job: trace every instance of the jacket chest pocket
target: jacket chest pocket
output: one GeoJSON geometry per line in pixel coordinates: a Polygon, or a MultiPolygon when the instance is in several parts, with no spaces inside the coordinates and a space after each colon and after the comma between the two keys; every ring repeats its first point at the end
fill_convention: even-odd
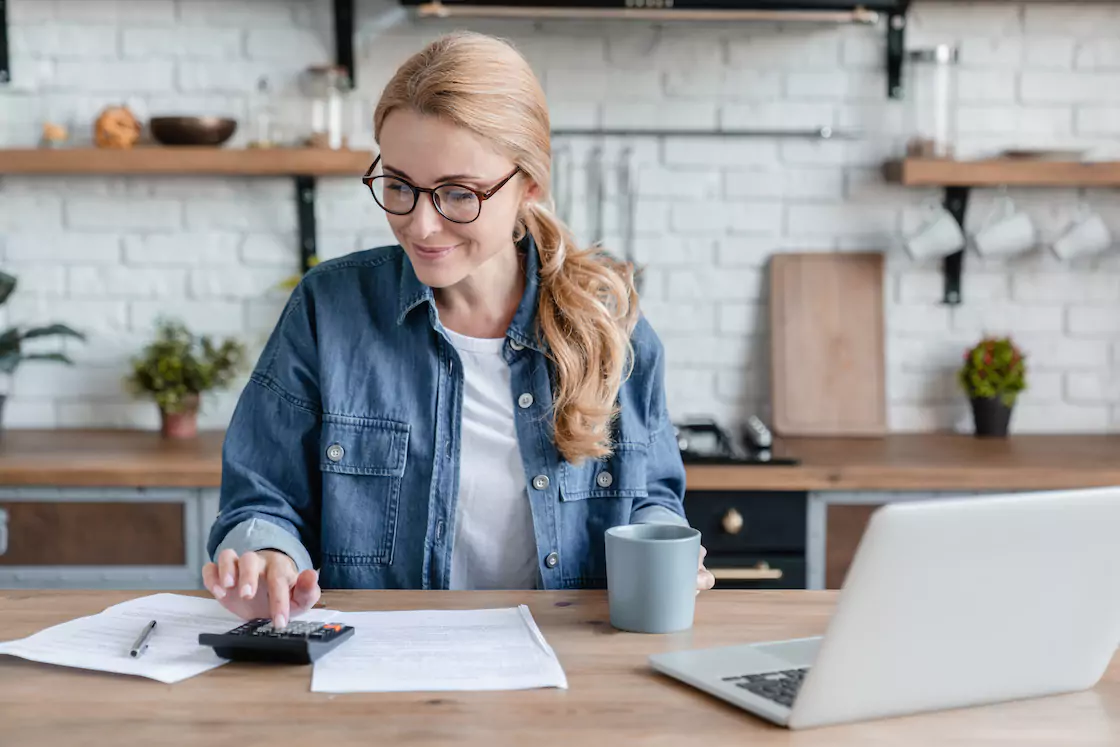
{"type": "Polygon", "coordinates": [[[320,432],[319,465],[322,477],[323,513],[322,541],[324,561],[339,565],[389,565],[393,558],[401,490],[406,463],[410,429],[408,424],[387,419],[359,418],[325,415],[320,432]]]}
{"type": "Polygon", "coordinates": [[[644,497],[648,496],[647,477],[647,454],[644,446],[620,444],[610,458],[604,461],[586,460],[578,466],[567,462],[561,462],[561,475],[560,498],[562,502],[577,501],[595,498],[629,498],[644,497]]]}

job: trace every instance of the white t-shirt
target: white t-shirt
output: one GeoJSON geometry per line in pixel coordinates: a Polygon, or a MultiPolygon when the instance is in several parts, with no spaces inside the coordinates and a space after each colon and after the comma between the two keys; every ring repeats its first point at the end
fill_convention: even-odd
{"type": "Polygon", "coordinates": [[[507,340],[471,338],[445,329],[450,341],[458,351],[464,371],[459,488],[453,542],[450,589],[531,589],[536,587],[538,573],[533,522],[515,426],[510,368],[501,355],[507,340]]]}

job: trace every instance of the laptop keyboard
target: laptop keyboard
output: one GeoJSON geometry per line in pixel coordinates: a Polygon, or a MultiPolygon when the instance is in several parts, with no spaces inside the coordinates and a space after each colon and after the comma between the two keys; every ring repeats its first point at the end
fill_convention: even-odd
{"type": "Polygon", "coordinates": [[[808,667],[765,673],[724,677],[722,681],[733,682],[737,686],[747,690],[759,696],[773,701],[787,707],[792,707],[793,702],[808,670],[808,667]]]}

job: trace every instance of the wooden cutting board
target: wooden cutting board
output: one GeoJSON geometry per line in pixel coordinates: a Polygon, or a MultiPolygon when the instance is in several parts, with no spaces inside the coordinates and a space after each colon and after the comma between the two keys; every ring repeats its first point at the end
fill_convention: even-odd
{"type": "Polygon", "coordinates": [[[878,436],[887,433],[884,333],[884,261],[881,253],[809,253],[772,255],[770,276],[772,420],[775,433],[786,436],[878,436]]]}

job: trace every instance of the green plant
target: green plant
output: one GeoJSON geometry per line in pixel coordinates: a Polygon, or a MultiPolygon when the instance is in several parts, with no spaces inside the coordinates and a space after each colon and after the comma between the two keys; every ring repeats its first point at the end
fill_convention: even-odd
{"type": "Polygon", "coordinates": [[[1009,337],[986,337],[964,353],[964,362],[958,372],[958,382],[970,398],[1000,399],[1007,407],[1013,406],[1019,393],[1027,389],[1025,358],[1022,352],[1009,337]]]}
{"type": "MultiPolygon", "coordinates": [[[[87,338],[83,334],[63,324],[55,323],[46,326],[23,329],[19,326],[13,326],[0,333],[0,373],[12,375],[22,362],[30,360],[48,360],[73,365],[73,361],[65,354],[56,352],[46,353],[23,353],[23,344],[26,340],[54,336],[72,337],[83,341],[87,338]]],[[[4,304],[15,290],[18,283],[17,278],[10,274],[0,271],[0,305],[4,304]]]]}
{"type": "Polygon", "coordinates": [[[161,319],[157,322],[156,338],[144,348],[142,354],[131,361],[132,369],[126,380],[126,385],[134,394],[151,396],[162,411],[169,413],[183,412],[196,408],[199,394],[206,391],[228,387],[243,366],[246,354],[244,345],[234,339],[226,339],[217,344],[208,336],[195,336],[181,321],[161,319]]]}

